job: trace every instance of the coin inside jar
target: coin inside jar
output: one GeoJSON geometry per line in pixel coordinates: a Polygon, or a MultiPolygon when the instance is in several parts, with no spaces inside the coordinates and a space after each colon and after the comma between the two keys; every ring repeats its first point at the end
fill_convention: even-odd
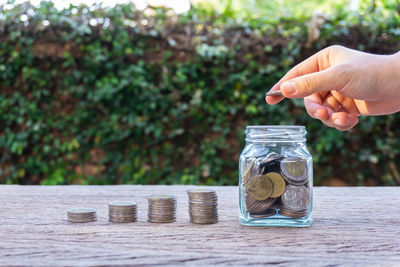
{"type": "Polygon", "coordinates": [[[248,192],[254,199],[259,200],[264,200],[271,197],[271,195],[274,189],[273,184],[270,178],[266,175],[257,175],[250,178],[246,186],[246,188],[248,192]]]}
{"type": "Polygon", "coordinates": [[[285,180],[283,178],[279,173],[271,172],[269,173],[267,173],[266,176],[272,181],[274,190],[273,191],[272,195],[271,193],[271,198],[276,198],[280,196],[284,193],[286,186],[285,180]]]}
{"type": "Polygon", "coordinates": [[[297,185],[301,185],[307,182],[308,178],[308,174],[307,163],[305,159],[294,157],[287,157],[282,160],[280,164],[281,171],[283,175],[283,176],[289,183],[297,185]]]}
{"type": "Polygon", "coordinates": [[[250,194],[248,194],[247,196],[246,194],[245,200],[246,204],[247,212],[252,213],[260,213],[265,211],[268,209],[276,202],[277,198],[269,198],[265,200],[261,201],[256,200],[250,196],[250,194]]]}
{"type": "Polygon", "coordinates": [[[308,210],[306,209],[298,211],[292,211],[282,206],[279,211],[278,213],[281,215],[288,217],[296,218],[300,218],[304,217],[308,215],[308,210]]]}
{"type": "Polygon", "coordinates": [[[308,188],[306,186],[288,185],[285,190],[285,191],[281,197],[282,203],[285,208],[292,211],[301,211],[306,209],[310,201],[310,192],[308,188]]]}
{"type": "Polygon", "coordinates": [[[250,216],[254,218],[264,218],[272,216],[276,214],[276,210],[274,209],[269,209],[263,212],[255,213],[250,213],[250,216]]]}
{"type": "Polygon", "coordinates": [[[251,171],[252,172],[255,165],[256,160],[254,159],[253,158],[252,162],[249,167],[245,173],[245,175],[243,177],[243,184],[246,184],[248,180],[251,175],[251,171]]]}
{"type": "Polygon", "coordinates": [[[280,170],[280,161],[285,157],[281,155],[274,152],[270,152],[265,158],[261,160],[259,167],[259,174],[264,175],[267,173],[272,172],[279,172],[280,170]]]}

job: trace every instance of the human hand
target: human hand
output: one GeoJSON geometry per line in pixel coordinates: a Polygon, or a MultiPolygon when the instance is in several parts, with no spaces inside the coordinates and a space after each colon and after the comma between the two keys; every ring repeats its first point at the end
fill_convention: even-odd
{"type": "Polygon", "coordinates": [[[271,91],[280,90],[284,96],[266,96],[266,102],[271,105],[276,104],[284,98],[304,98],[305,108],[310,116],[320,120],[328,126],[344,131],[352,128],[357,124],[359,115],[381,115],[394,113],[400,110],[400,52],[393,55],[374,55],[350,49],[340,46],[331,46],[317,53],[294,67],[276,84],[272,87],[271,91]]]}

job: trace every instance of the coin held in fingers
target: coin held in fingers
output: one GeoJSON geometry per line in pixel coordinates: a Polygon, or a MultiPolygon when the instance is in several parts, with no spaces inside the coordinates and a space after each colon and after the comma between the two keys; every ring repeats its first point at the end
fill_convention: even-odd
{"type": "Polygon", "coordinates": [[[266,96],[283,96],[280,90],[273,90],[275,91],[270,91],[266,93],[266,96]]]}

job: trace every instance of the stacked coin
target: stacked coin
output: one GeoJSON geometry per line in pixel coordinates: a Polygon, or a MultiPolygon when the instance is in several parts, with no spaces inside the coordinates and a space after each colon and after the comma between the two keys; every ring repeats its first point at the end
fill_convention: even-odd
{"type": "Polygon", "coordinates": [[[155,223],[167,223],[176,221],[176,198],[172,195],[149,195],[148,198],[148,221],[155,223]]]}
{"type": "Polygon", "coordinates": [[[310,192],[308,183],[309,179],[308,172],[308,165],[305,159],[297,157],[286,157],[277,153],[273,152],[262,158],[251,158],[244,160],[245,164],[242,167],[242,183],[245,188],[246,195],[245,196],[246,209],[250,216],[254,218],[262,218],[275,215],[278,209],[280,215],[295,218],[305,217],[308,213],[308,206],[310,202],[310,192]]]}
{"type": "Polygon", "coordinates": [[[137,219],[137,203],[132,201],[113,201],[115,202],[111,202],[108,204],[109,210],[109,221],[115,223],[124,223],[135,222],[137,219]]]}
{"type": "Polygon", "coordinates": [[[260,213],[264,212],[270,208],[274,203],[277,199],[278,198],[269,198],[265,200],[261,201],[259,201],[250,196],[250,194],[247,194],[246,197],[246,203],[247,211],[250,213],[260,213]]]}
{"type": "Polygon", "coordinates": [[[306,209],[299,211],[294,211],[287,209],[283,206],[279,209],[279,214],[288,217],[297,218],[301,218],[307,216],[308,212],[307,209],[306,209]]]}
{"type": "Polygon", "coordinates": [[[215,191],[211,189],[189,189],[187,192],[189,199],[189,210],[190,222],[198,224],[211,224],[218,223],[218,213],[217,209],[218,203],[218,199],[217,195],[215,191]]]}
{"type": "Polygon", "coordinates": [[[78,223],[92,222],[97,220],[96,211],[95,209],[89,208],[75,208],[73,209],[69,209],[67,212],[67,217],[69,222],[78,223]]]}
{"type": "Polygon", "coordinates": [[[280,164],[281,169],[283,176],[286,180],[288,183],[296,185],[303,185],[307,182],[308,178],[308,172],[307,163],[305,159],[297,158],[293,157],[289,157],[283,159],[280,164]]]}
{"type": "Polygon", "coordinates": [[[310,200],[310,194],[309,190],[306,186],[288,185],[284,193],[281,198],[282,202],[281,210],[278,212],[282,215],[290,217],[303,217],[307,215],[307,208],[309,204],[310,200]]]}

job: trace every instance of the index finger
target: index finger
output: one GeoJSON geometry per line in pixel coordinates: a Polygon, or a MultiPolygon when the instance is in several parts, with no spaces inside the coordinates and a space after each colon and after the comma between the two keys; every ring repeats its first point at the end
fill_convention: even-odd
{"type": "MultiPolygon", "coordinates": [[[[327,48],[318,52],[297,65],[290,70],[271,88],[271,91],[280,90],[280,85],[284,82],[293,78],[304,75],[320,71],[329,67],[326,63],[329,62],[329,54],[327,48]]],[[[280,102],[284,97],[266,96],[265,100],[269,104],[275,104],[280,102]]]]}

